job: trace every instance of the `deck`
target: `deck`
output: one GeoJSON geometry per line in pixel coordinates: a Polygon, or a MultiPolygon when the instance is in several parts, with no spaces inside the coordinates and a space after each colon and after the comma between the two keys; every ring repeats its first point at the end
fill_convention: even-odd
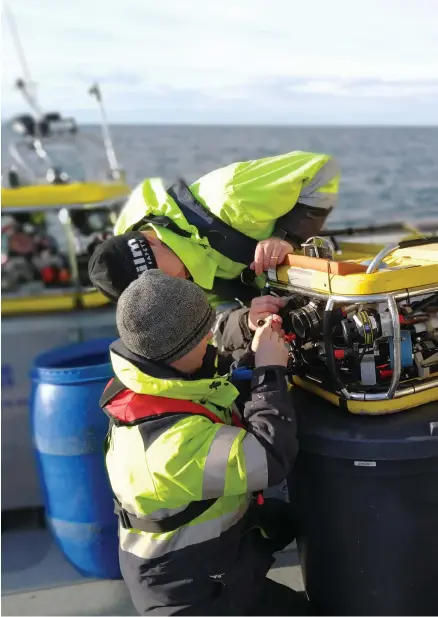
{"type": "MultiPolygon", "coordinates": [[[[2,597],[1,614],[11,616],[113,616],[137,615],[123,581],[88,579],[79,574],[65,559],[47,529],[26,528],[2,531],[2,597]]],[[[277,560],[270,574],[271,578],[299,590],[304,589],[296,549],[294,543],[278,554],[277,560]]]]}

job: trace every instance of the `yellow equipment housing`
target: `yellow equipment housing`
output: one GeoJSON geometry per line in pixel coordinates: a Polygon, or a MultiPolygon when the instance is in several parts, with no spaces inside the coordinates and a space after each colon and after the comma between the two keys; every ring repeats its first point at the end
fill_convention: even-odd
{"type": "Polygon", "coordinates": [[[425,238],[390,244],[370,256],[371,245],[346,244],[336,253],[332,246],[325,251],[318,250],[327,240],[310,238],[311,253],[289,255],[285,263],[269,273],[268,288],[271,293],[287,296],[297,304],[300,296],[311,304],[288,312],[292,325],[291,355],[295,360],[291,379],[294,384],[356,414],[386,414],[400,411],[438,400],[438,238],[425,238]],[[293,329],[294,322],[300,336],[293,329]]]}

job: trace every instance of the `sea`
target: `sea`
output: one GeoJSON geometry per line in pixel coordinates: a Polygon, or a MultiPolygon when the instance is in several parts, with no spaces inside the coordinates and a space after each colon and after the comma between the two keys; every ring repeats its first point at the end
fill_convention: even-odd
{"type": "MultiPolygon", "coordinates": [[[[181,177],[190,182],[217,168],[234,162],[273,156],[295,150],[329,153],[338,159],[342,172],[339,202],[329,219],[330,226],[373,224],[400,221],[414,221],[438,218],[438,127],[361,127],[201,126],[115,125],[110,128],[119,164],[126,170],[128,182],[133,186],[146,177],[159,176],[169,183],[181,177]]],[[[102,139],[99,126],[80,127],[84,135],[90,136],[98,143],[102,139]]],[[[7,126],[2,135],[2,150],[4,155],[10,133],[7,126]]],[[[84,156],[91,167],[96,162],[88,152],[84,156]]],[[[3,167],[8,156],[3,156],[3,167]]]]}

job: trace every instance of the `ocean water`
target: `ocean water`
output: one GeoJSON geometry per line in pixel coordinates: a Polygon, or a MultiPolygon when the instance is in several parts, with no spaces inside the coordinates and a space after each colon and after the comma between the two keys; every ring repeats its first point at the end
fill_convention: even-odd
{"type": "MultiPolygon", "coordinates": [[[[162,176],[168,183],[181,176],[190,182],[218,167],[238,161],[275,155],[295,150],[303,150],[329,153],[337,157],[341,165],[342,175],[339,204],[329,219],[332,225],[388,222],[398,220],[413,221],[438,217],[438,127],[387,128],[373,127],[358,128],[211,126],[118,126],[111,127],[116,153],[120,163],[126,171],[129,183],[133,185],[148,176],[162,176]]],[[[100,127],[88,126],[82,128],[84,133],[100,139],[100,127]]],[[[3,155],[10,133],[7,129],[3,131],[2,147],[3,155]]],[[[92,166],[96,161],[85,154],[86,162],[92,166]]],[[[3,157],[3,167],[8,157],[3,157]]]]}

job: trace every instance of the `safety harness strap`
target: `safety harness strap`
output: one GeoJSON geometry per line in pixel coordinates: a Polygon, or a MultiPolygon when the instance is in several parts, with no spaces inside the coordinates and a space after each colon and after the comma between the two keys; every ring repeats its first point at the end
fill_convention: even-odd
{"type": "Polygon", "coordinates": [[[218,500],[212,499],[207,500],[190,502],[186,509],[173,515],[160,520],[155,520],[151,517],[140,518],[130,513],[122,507],[119,501],[115,497],[114,502],[114,511],[119,517],[121,525],[126,529],[136,529],[144,532],[153,533],[164,533],[176,530],[180,527],[186,525],[205,512],[218,500]]]}

